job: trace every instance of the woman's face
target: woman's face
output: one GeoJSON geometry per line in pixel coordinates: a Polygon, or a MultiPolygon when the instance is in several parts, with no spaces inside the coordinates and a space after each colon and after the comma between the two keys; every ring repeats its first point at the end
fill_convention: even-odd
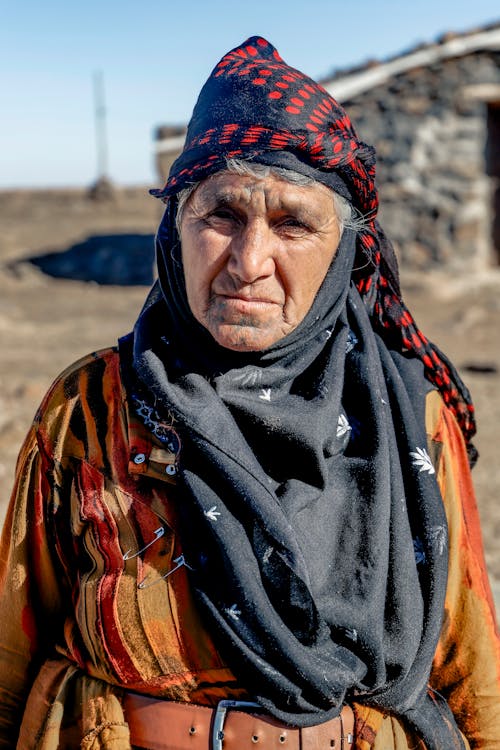
{"type": "Polygon", "coordinates": [[[239,175],[224,171],[202,182],[190,197],[182,215],[180,232],[187,297],[193,315],[210,333],[221,346],[241,352],[264,350],[294,330],[307,314],[324,279],[338,246],[340,233],[331,191],[321,184],[298,186],[281,180],[273,175],[263,178],[239,175]]]}

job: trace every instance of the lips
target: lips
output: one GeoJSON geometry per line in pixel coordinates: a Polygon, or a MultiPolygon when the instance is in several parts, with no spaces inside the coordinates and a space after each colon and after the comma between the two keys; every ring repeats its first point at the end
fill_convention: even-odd
{"type": "Polygon", "coordinates": [[[249,288],[248,292],[228,290],[229,291],[223,291],[213,290],[213,297],[231,301],[234,300],[251,303],[276,304],[281,304],[281,301],[274,296],[267,296],[266,292],[252,293],[249,288]]]}
{"type": "Polygon", "coordinates": [[[245,302],[254,303],[258,303],[277,304],[276,301],[269,298],[263,297],[251,296],[235,294],[219,294],[219,296],[225,299],[232,300],[237,300],[245,302]]]}
{"type": "Polygon", "coordinates": [[[215,294],[215,298],[219,300],[225,307],[244,312],[263,310],[267,308],[281,304],[269,298],[236,294],[215,294]]]}

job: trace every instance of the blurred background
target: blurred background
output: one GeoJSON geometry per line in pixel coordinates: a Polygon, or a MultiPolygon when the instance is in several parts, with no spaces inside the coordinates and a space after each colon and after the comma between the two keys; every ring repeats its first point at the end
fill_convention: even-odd
{"type": "Polygon", "coordinates": [[[268,38],[289,63],[316,78],[325,78],[335,69],[362,65],[371,60],[383,60],[421,44],[428,44],[444,33],[472,31],[500,18],[496,0],[443,0],[438,3],[428,0],[403,3],[393,0],[361,0],[348,4],[335,0],[284,0],[243,2],[191,0],[182,3],[171,0],[152,0],[142,4],[128,0],[88,0],[84,3],[68,3],[61,0],[27,0],[18,4],[3,2],[0,35],[1,144],[0,161],[0,187],[88,186],[96,177],[96,157],[94,107],[94,75],[100,71],[104,77],[109,174],[120,186],[157,183],[151,140],[156,126],[166,124],[183,124],[188,120],[198,92],[207,75],[223,53],[255,33],[268,38]]]}
{"type": "Polygon", "coordinates": [[[222,55],[251,35],[262,35],[272,42],[286,61],[321,82],[348,110],[362,138],[377,148],[382,223],[397,247],[405,297],[421,328],[455,361],[477,404],[479,461],[474,473],[491,581],[500,602],[500,458],[500,189],[500,13],[497,0],[466,0],[359,1],[349,4],[335,0],[254,0],[250,3],[155,0],[142,4],[125,0],[89,0],[85,3],[26,0],[23,4],[2,3],[0,47],[0,524],[12,486],[16,454],[42,396],[59,371],[87,352],[112,344],[132,326],[153,278],[153,237],[163,208],[147,191],[161,184],[178,149],[200,87],[222,55]]]}

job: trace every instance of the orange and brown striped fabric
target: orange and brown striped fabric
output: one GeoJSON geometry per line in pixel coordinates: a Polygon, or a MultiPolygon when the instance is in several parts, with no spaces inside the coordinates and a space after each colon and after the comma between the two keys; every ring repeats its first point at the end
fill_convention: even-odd
{"type": "MultiPolygon", "coordinates": [[[[175,701],[214,705],[222,698],[249,698],[213,644],[190,593],[186,566],[176,529],[175,455],[168,452],[130,411],[121,381],[118,353],[111,348],[87,357],[66,370],[47,394],[19,455],[14,492],[4,526],[0,557],[0,748],[55,750],[64,747],[125,750],[131,747],[121,702],[124,688],[175,701]]],[[[493,605],[485,568],[477,511],[462,435],[454,419],[435,390],[427,396],[427,421],[430,451],[434,459],[450,526],[450,565],[445,617],[429,688],[445,695],[471,748],[500,749],[500,648],[493,605]]],[[[356,705],[356,750],[400,750],[423,745],[396,720],[371,708],[356,705]]]]}

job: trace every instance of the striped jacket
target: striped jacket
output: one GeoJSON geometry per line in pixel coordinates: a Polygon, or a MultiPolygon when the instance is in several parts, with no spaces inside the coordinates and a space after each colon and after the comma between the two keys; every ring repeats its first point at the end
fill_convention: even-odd
{"type": "MultiPolygon", "coordinates": [[[[18,460],[15,486],[4,527],[0,553],[0,748],[42,749],[73,748],[128,750],[130,743],[121,703],[124,688],[175,701],[214,705],[222,698],[249,698],[221,657],[201,619],[188,584],[187,566],[177,533],[176,456],[145,427],[129,404],[120,376],[118,351],[110,349],[90,355],[66,370],[48,392],[29,431],[18,460]]],[[[448,517],[450,544],[449,578],[442,631],[430,679],[430,687],[445,695],[471,748],[500,749],[500,650],[493,603],[486,572],[477,510],[461,433],[436,391],[427,395],[426,416],[429,444],[448,517]]],[[[400,750],[423,746],[397,719],[356,704],[356,750],[400,750]]]]}

